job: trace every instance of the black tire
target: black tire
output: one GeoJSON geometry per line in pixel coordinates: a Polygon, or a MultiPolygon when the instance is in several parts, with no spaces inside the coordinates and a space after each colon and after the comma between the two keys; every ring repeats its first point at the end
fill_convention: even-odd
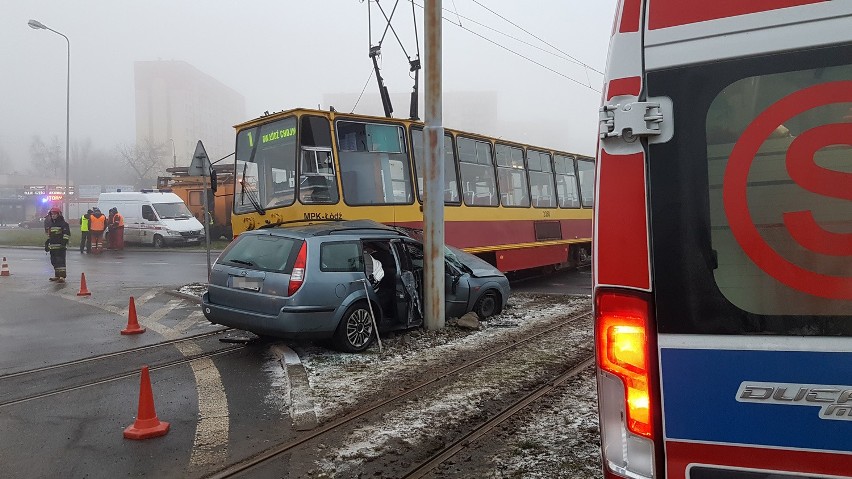
{"type": "Polygon", "coordinates": [[[481,320],[483,320],[489,317],[500,313],[501,309],[500,295],[494,290],[487,290],[480,296],[475,305],[473,311],[478,315],[481,320]]]}
{"type": "Polygon", "coordinates": [[[154,235],[153,242],[153,247],[158,248],[162,248],[166,245],[165,244],[164,238],[160,235],[154,235]]]}
{"type": "Polygon", "coordinates": [[[371,345],[374,339],[375,332],[373,328],[373,323],[368,305],[366,301],[360,301],[348,307],[334,335],[333,340],[334,347],[340,351],[352,353],[364,351],[371,345]]]}

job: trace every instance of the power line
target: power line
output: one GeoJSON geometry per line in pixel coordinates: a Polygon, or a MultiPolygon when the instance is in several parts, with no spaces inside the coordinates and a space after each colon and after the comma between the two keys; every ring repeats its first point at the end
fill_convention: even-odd
{"type": "Polygon", "coordinates": [[[363,88],[350,113],[354,113],[355,109],[359,103],[373,75],[373,70],[371,67],[370,72],[370,73],[366,82],[365,83],[363,88]]]}
{"type": "MultiPolygon", "coordinates": [[[[442,15],[442,19],[478,37],[530,62],[567,79],[581,86],[588,88],[593,91],[600,93],[601,91],[591,86],[591,84],[585,84],[571,77],[543,64],[524,55],[505,46],[500,44],[493,40],[458,23],[453,22],[452,20],[442,15]]],[[[479,23],[467,17],[461,16],[462,18],[506,36],[510,38],[515,38],[509,35],[492,28],[479,23]]],[[[571,60],[595,71],[602,74],[597,70],[590,67],[575,59],[571,58],[571,60]]],[[[547,51],[540,48],[517,39],[516,40],[538,49],[547,52],[547,51]]],[[[413,4],[417,5],[421,9],[425,7],[411,0],[413,4]]],[[[442,9],[450,12],[446,9],[442,9]]]]}
{"type": "Polygon", "coordinates": [[[502,15],[486,6],[477,0],[471,0],[476,4],[522,31],[546,45],[565,55],[577,63],[598,73],[603,74],[603,73],[584,63],[567,53],[525,29],[519,25],[502,15]]]}

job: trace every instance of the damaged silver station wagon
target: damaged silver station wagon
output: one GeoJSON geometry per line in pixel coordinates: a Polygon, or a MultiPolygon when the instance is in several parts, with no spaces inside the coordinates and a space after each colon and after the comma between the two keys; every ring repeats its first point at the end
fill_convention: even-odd
{"type": "MultiPolygon", "coordinates": [[[[420,327],[423,323],[422,292],[424,260],[423,245],[405,231],[368,220],[359,220],[255,230],[243,233],[224,250],[213,266],[207,293],[202,296],[202,310],[210,322],[249,331],[259,335],[291,338],[332,339],[335,348],[349,352],[364,351],[375,338],[371,310],[380,332],[420,327]],[[373,269],[373,260],[380,262],[380,268],[373,269]]],[[[447,247],[445,257],[446,317],[458,317],[472,310],[483,319],[502,311],[510,292],[509,282],[501,272],[483,260],[457,249],[447,247]]]]}

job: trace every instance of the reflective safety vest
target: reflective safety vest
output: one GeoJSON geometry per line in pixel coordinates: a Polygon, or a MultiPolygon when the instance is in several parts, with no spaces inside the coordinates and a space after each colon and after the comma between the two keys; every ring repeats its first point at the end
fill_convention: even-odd
{"type": "Polygon", "coordinates": [[[113,225],[119,227],[124,227],[124,220],[122,215],[118,213],[117,212],[114,216],[113,221],[113,225]]]}
{"type": "Polygon", "coordinates": [[[80,224],[80,231],[83,232],[88,232],[89,230],[89,221],[85,214],[81,217],[80,224]]]}
{"type": "Polygon", "coordinates": [[[106,224],[106,216],[102,215],[99,217],[95,215],[91,215],[89,220],[90,224],[90,229],[93,231],[104,231],[106,224]]]}

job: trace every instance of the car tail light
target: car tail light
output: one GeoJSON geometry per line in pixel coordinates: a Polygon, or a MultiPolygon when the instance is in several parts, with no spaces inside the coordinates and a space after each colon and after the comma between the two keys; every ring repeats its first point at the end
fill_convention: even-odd
{"type": "Polygon", "coordinates": [[[305,277],[306,255],[307,243],[302,243],[300,250],[295,261],[293,269],[291,273],[288,288],[288,296],[292,296],[302,285],[305,277]]]}
{"type": "Polygon", "coordinates": [[[652,368],[655,362],[650,340],[654,332],[650,330],[651,318],[650,298],[647,294],[609,291],[603,290],[596,294],[596,345],[598,368],[599,403],[603,458],[607,477],[653,478],[655,459],[655,406],[659,402],[652,400],[652,368]]]}

